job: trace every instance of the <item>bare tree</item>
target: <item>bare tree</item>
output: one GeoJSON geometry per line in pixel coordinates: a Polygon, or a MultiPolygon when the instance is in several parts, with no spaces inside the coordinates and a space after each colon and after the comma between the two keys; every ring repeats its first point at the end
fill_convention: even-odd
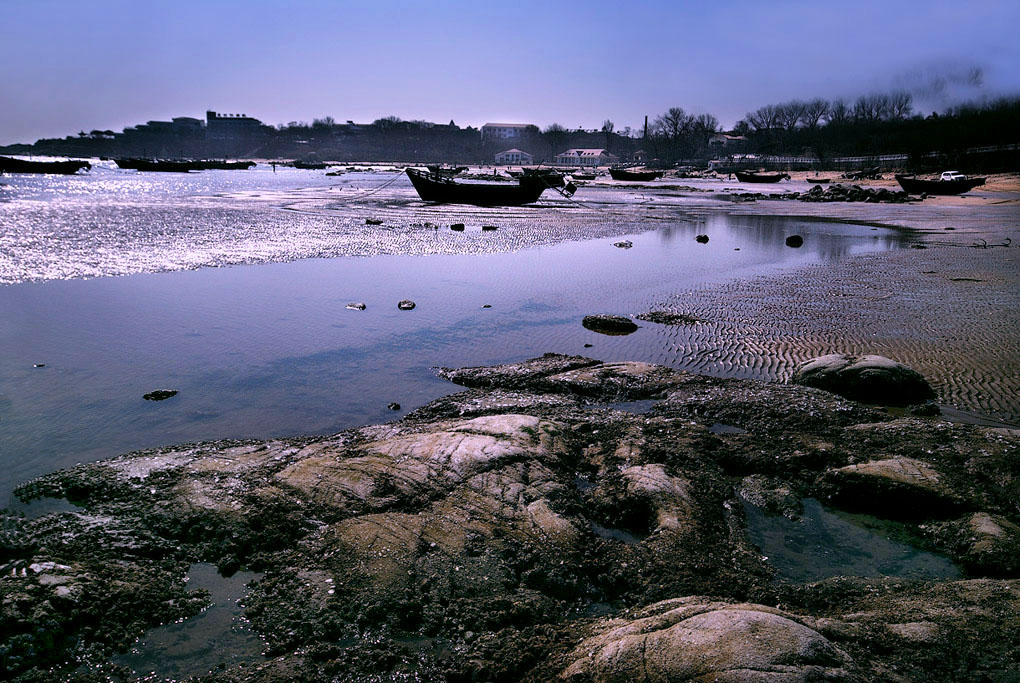
{"type": "Polygon", "coordinates": [[[853,111],[853,117],[855,120],[867,123],[872,123],[889,118],[890,106],[890,99],[888,95],[880,94],[872,94],[858,97],[854,104],[853,111]]]}
{"type": "Polygon", "coordinates": [[[607,119],[603,121],[601,131],[605,134],[606,140],[606,152],[610,151],[611,140],[615,125],[612,121],[607,119]]]}
{"type": "Polygon", "coordinates": [[[912,95],[908,92],[900,90],[894,92],[889,96],[890,110],[890,118],[900,120],[907,118],[912,113],[912,95]]]}
{"type": "Polygon", "coordinates": [[[557,123],[552,123],[543,131],[543,135],[550,146],[551,158],[555,158],[558,149],[569,134],[565,127],[557,123]]]}
{"type": "Polygon", "coordinates": [[[806,127],[813,129],[817,128],[820,120],[828,114],[830,105],[827,100],[820,98],[814,98],[806,103],[802,118],[802,121],[806,127]]]}
{"type": "Polygon", "coordinates": [[[713,114],[701,114],[695,117],[693,126],[696,131],[705,138],[719,131],[720,127],[718,119],[713,114]]]}
{"type": "Polygon", "coordinates": [[[757,131],[771,131],[777,127],[778,117],[778,108],[774,105],[766,105],[753,112],[747,114],[745,118],[749,125],[757,131]]]}
{"type": "Polygon", "coordinates": [[[788,131],[793,131],[801,121],[806,109],[806,104],[798,99],[776,106],[777,114],[776,116],[778,125],[788,131]]]}
{"type": "Polygon", "coordinates": [[[843,125],[847,123],[851,120],[852,116],[851,110],[846,100],[839,98],[831,102],[828,110],[825,115],[826,122],[830,125],[843,125]]]}

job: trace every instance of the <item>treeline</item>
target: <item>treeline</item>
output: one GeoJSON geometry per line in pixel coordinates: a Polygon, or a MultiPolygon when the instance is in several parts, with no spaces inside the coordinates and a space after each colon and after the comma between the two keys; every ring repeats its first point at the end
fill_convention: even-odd
{"type": "Polygon", "coordinates": [[[977,148],[1012,145],[1020,141],[1020,98],[1012,97],[954,107],[941,114],[933,113],[926,117],[914,112],[912,97],[906,91],[864,95],[852,101],[842,99],[828,100],[820,98],[767,105],[747,114],[736,126],[734,132],[748,139],[746,151],[763,154],[816,156],[822,161],[837,156],[866,156],[884,154],[907,154],[912,165],[922,166],[932,157],[962,158],[967,151],[977,148]]]}

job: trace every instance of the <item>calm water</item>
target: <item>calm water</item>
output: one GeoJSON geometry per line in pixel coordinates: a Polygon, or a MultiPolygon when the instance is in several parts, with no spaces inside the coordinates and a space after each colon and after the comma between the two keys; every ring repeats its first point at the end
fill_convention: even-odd
{"type": "MultiPolygon", "coordinates": [[[[840,258],[852,253],[900,248],[901,238],[895,232],[845,224],[779,217],[729,216],[718,211],[693,215],[676,207],[634,210],[621,201],[632,193],[612,189],[591,190],[582,209],[553,199],[547,207],[481,212],[463,207],[430,207],[409,197],[403,179],[356,206],[316,199],[319,209],[306,213],[285,209],[339,180],[311,173],[229,172],[170,177],[109,171],[90,179],[5,178],[0,214],[0,269],[10,283],[0,289],[0,505],[18,483],[51,470],[139,448],[209,439],[324,434],[361,424],[388,420],[458,388],[435,378],[430,368],[507,362],[555,351],[607,359],[683,363],[665,352],[668,328],[646,322],[633,336],[607,337],[584,329],[579,322],[586,313],[636,314],[649,310],[664,293],[840,258]],[[311,259],[323,234],[336,242],[386,240],[401,254],[311,259]],[[259,264],[158,272],[171,267],[194,267],[223,245],[240,246],[259,264]],[[276,236],[285,251],[252,252],[267,224],[283,228],[276,236]],[[464,234],[423,226],[423,215],[442,225],[463,215],[474,216],[464,234]],[[118,277],[60,279],[60,273],[80,274],[82,257],[100,274],[137,273],[118,277]],[[143,401],[143,393],[173,388],[179,395],[161,402],[143,401]],[[365,228],[361,215],[385,215],[385,229],[365,228]],[[93,233],[72,224],[76,211],[98,226],[93,233]],[[784,246],[786,235],[804,235],[800,250],[784,246]],[[502,221],[498,232],[481,232],[481,225],[495,217],[502,221]],[[176,233],[174,215],[198,228],[176,233]],[[396,309],[401,298],[417,302],[413,312],[396,309]],[[159,245],[159,260],[137,244],[159,245]],[[364,312],[344,308],[348,302],[365,302],[364,312]],[[633,242],[631,250],[613,247],[621,238],[633,242]],[[709,244],[696,243],[695,234],[709,234],[709,244]],[[401,414],[386,409],[391,401],[402,405],[401,414]]],[[[360,190],[383,185],[393,173],[341,176],[360,190]]],[[[721,364],[706,370],[725,375],[735,371],[721,364]]]]}

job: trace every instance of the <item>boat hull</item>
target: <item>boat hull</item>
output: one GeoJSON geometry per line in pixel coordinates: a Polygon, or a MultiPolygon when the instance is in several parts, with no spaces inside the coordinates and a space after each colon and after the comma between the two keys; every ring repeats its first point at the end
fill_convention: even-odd
{"type": "Polygon", "coordinates": [[[910,194],[949,195],[957,195],[971,190],[975,187],[985,184],[985,178],[973,178],[954,180],[927,180],[896,174],[895,178],[905,192],[910,194]]]}
{"type": "Polygon", "coordinates": [[[0,156],[0,173],[27,173],[50,174],[63,174],[68,175],[77,173],[81,169],[89,170],[92,165],[86,161],[60,161],[48,162],[32,161],[0,156]]]}
{"type": "Polygon", "coordinates": [[[736,171],[734,173],[738,181],[752,183],[776,183],[784,179],[789,177],[786,173],[768,174],[736,171]]]}
{"type": "Polygon", "coordinates": [[[609,169],[609,173],[614,180],[623,181],[650,181],[663,177],[663,171],[631,171],[623,169],[609,169]]]}
{"type": "Polygon", "coordinates": [[[479,206],[516,206],[532,203],[538,200],[542,193],[548,186],[541,178],[530,178],[522,177],[517,184],[466,183],[443,179],[436,179],[420,171],[406,169],[407,174],[422,200],[439,203],[469,204],[479,206]]]}

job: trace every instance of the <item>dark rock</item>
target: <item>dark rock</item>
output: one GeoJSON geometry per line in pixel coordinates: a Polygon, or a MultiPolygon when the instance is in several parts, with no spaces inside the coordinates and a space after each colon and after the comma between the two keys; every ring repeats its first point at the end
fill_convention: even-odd
{"type": "Polygon", "coordinates": [[[614,243],[615,247],[623,249],[629,249],[633,247],[633,243],[628,240],[624,240],[626,241],[622,241],[614,243]]]}
{"type": "Polygon", "coordinates": [[[461,223],[455,223],[450,226],[451,230],[456,231],[464,231],[465,229],[465,224],[461,223]]]}
{"type": "Polygon", "coordinates": [[[621,316],[598,314],[585,316],[581,323],[585,328],[602,334],[613,335],[625,335],[633,333],[638,329],[638,325],[628,318],[621,316]]]}
{"type": "Polygon", "coordinates": [[[33,367],[36,368],[41,368],[45,367],[45,364],[41,363],[36,363],[38,364],[33,364],[33,367]]]}
{"type": "Polygon", "coordinates": [[[589,343],[586,343],[582,346],[585,348],[591,348],[593,345],[589,343]]]}
{"type": "Polygon", "coordinates": [[[390,410],[395,411],[399,411],[401,408],[400,404],[396,402],[392,402],[388,404],[387,408],[390,410]]]}
{"type": "Polygon", "coordinates": [[[488,225],[484,225],[481,227],[482,231],[494,231],[498,230],[498,226],[488,225]]]}
{"type": "Polygon", "coordinates": [[[885,405],[907,405],[925,402],[935,397],[935,393],[924,377],[915,371],[893,360],[878,355],[858,356],[839,354],[831,354],[803,362],[796,367],[791,381],[796,384],[823,389],[854,400],[885,405]]]}
{"type": "Polygon", "coordinates": [[[416,307],[415,301],[407,300],[401,300],[398,304],[398,309],[407,311],[412,310],[416,307]]]}
{"type": "Polygon", "coordinates": [[[709,242],[709,238],[708,235],[704,234],[700,234],[695,236],[695,238],[697,242],[702,244],[707,243],[709,242]]]}
{"type": "Polygon", "coordinates": [[[802,246],[804,242],[803,237],[799,235],[791,235],[786,238],[785,242],[786,246],[794,248],[798,248],[802,246]]]}
{"type": "Polygon", "coordinates": [[[907,407],[907,412],[912,415],[917,416],[921,416],[932,417],[941,415],[941,410],[937,403],[933,401],[929,401],[919,404],[911,405],[907,407]]]}
{"type": "Polygon", "coordinates": [[[367,307],[365,303],[361,302],[353,302],[346,305],[346,309],[355,310],[366,310],[367,307]]]}
{"type": "Polygon", "coordinates": [[[178,391],[176,390],[156,390],[154,391],[143,395],[143,399],[151,401],[160,401],[165,400],[177,395],[178,391]]]}
{"type": "Polygon", "coordinates": [[[484,309],[487,309],[492,308],[492,305],[490,304],[485,304],[481,307],[484,309]]]}
{"type": "Polygon", "coordinates": [[[382,225],[383,221],[379,219],[375,219],[369,218],[370,219],[366,219],[366,225],[382,225]]]}

